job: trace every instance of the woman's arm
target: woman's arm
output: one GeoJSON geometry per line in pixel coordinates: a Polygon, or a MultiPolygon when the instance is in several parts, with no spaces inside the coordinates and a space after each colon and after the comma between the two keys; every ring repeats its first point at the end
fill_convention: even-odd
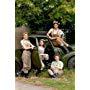
{"type": "Polygon", "coordinates": [[[31,43],[30,42],[30,47],[33,49],[35,46],[31,43]]]}
{"type": "Polygon", "coordinates": [[[50,29],[47,34],[47,35],[51,40],[52,38],[50,35],[52,31],[52,29],[50,29]]]}
{"type": "Polygon", "coordinates": [[[55,69],[55,65],[54,60],[51,64],[51,69],[55,69]]]}
{"type": "Polygon", "coordinates": [[[64,62],[60,62],[58,66],[56,67],[61,70],[62,69],[63,69],[64,64],[62,63],[64,62]]]}
{"type": "Polygon", "coordinates": [[[60,29],[59,33],[61,38],[64,39],[64,32],[60,29]]]}
{"type": "MultiPolygon", "coordinates": [[[[22,40],[21,42],[21,46],[22,44],[23,49],[33,49],[34,46],[32,45],[33,46],[25,44],[22,40]]],[[[30,44],[31,44],[31,43],[30,42],[30,44]]]]}
{"type": "Polygon", "coordinates": [[[23,49],[31,49],[33,48],[24,44],[22,45],[23,49]]]}

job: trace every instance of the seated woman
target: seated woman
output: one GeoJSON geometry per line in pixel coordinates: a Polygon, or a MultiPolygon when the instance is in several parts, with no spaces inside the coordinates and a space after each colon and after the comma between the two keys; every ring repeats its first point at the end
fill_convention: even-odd
{"type": "Polygon", "coordinates": [[[52,41],[55,47],[56,46],[62,46],[66,49],[67,53],[68,51],[66,47],[69,47],[69,43],[68,45],[64,40],[63,38],[65,37],[63,37],[64,35],[63,31],[60,29],[59,28],[59,24],[61,24],[57,22],[59,21],[53,21],[53,25],[54,27],[49,30],[47,34],[47,35],[52,41]],[[51,36],[50,37],[50,35],[51,35],[51,36]]]}
{"type": "Polygon", "coordinates": [[[38,47],[40,58],[42,66],[41,69],[42,71],[45,66],[43,62],[43,60],[49,60],[49,55],[45,53],[44,54],[45,49],[44,45],[45,47],[44,42],[44,40],[42,38],[39,42],[39,47],[38,47]]]}
{"type": "Polygon", "coordinates": [[[55,61],[54,60],[51,64],[51,68],[47,70],[49,71],[48,72],[51,77],[51,78],[55,78],[59,75],[60,77],[63,73],[63,67],[64,65],[62,61],[60,61],[60,57],[57,53],[54,57],[55,61]]]}

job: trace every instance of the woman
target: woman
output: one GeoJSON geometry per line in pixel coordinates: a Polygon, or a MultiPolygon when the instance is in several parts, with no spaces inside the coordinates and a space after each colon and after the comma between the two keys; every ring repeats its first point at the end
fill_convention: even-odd
{"type": "Polygon", "coordinates": [[[60,57],[57,53],[56,55],[55,53],[54,58],[56,60],[51,63],[51,68],[49,69],[48,70],[49,75],[53,78],[55,78],[59,75],[60,77],[63,73],[63,67],[64,65],[62,61],[60,61],[60,57]]]}
{"type": "Polygon", "coordinates": [[[28,33],[26,32],[24,33],[23,34],[23,39],[21,41],[21,45],[23,49],[22,57],[23,67],[21,71],[21,75],[23,73],[25,76],[26,78],[28,75],[28,73],[31,68],[31,54],[30,49],[33,49],[34,48],[34,44],[33,46],[30,41],[28,39],[28,33]]]}
{"type": "Polygon", "coordinates": [[[40,58],[42,66],[41,69],[42,71],[45,66],[42,60],[48,60],[49,58],[48,54],[44,53],[45,49],[44,44],[44,40],[42,38],[39,42],[39,47],[38,47],[40,58]]]}
{"type": "Polygon", "coordinates": [[[54,27],[50,29],[48,33],[47,34],[47,35],[53,42],[55,46],[64,46],[68,47],[68,45],[64,40],[63,38],[64,34],[62,30],[60,29],[59,28],[59,24],[61,24],[57,22],[59,21],[53,21],[53,25],[54,27]],[[50,35],[51,33],[51,37],[50,35]]]}

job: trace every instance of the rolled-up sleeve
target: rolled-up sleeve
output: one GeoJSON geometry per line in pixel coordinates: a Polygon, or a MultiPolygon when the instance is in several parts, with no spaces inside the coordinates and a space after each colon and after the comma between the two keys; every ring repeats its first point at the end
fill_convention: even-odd
{"type": "Polygon", "coordinates": [[[51,68],[55,67],[55,63],[53,61],[51,64],[51,68]]]}
{"type": "Polygon", "coordinates": [[[64,34],[62,30],[61,29],[59,33],[61,34],[59,35],[64,37],[64,34]]]}
{"type": "Polygon", "coordinates": [[[62,64],[64,63],[60,61],[58,67],[59,69],[63,69],[64,64],[62,64]]]}

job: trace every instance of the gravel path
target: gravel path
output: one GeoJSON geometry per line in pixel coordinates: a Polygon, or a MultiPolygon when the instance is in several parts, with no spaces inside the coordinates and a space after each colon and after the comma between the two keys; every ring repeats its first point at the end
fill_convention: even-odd
{"type": "Polygon", "coordinates": [[[40,86],[36,86],[28,84],[22,83],[24,82],[16,81],[15,84],[15,90],[53,90],[55,89],[44,87],[40,86]]]}

